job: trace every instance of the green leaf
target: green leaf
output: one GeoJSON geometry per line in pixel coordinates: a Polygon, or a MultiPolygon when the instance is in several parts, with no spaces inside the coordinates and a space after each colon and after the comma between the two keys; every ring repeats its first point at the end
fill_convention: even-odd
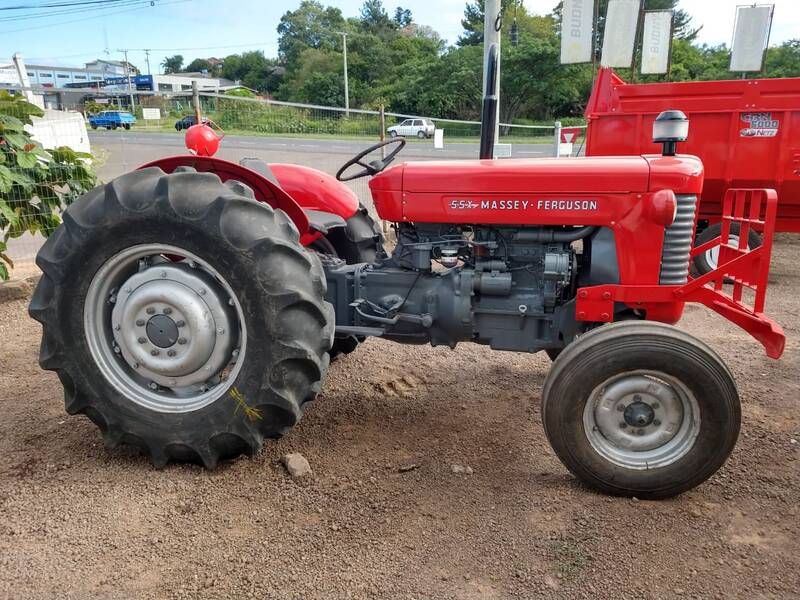
{"type": "Polygon", "coordinates": [[[31,169],[35,167],[38,163],[38,158],[35,153],[31,152],[18,151],[16,155],[17,161],[18,166],[23,169],[31,169]]]}
{"type": "Polygon", "coordinates": [[[8,269],[4,263],[8,259],[4,255],[0,253],[0,280],[7,281],[9,278],[9,273],[8,269]]]}
{"type": "Polygon", "coordinates": [[[13,172],[9,168],[5,166],[0,164],[0,193],[4,193],[9,192],[14,182],[13,179],[13,172]]]}
{"type": "Polygon", "coordinates": [[[4,132],[1,136],[11,147],[19,149],[23,148],[30,143],[30,138],[23,133],[4,132]]]}
{"type": "Polygon", "coordinates": [[[0,114],[0,131],[16,131],[20,132],[24,131],[24,123],[20,120],[13,116],[4,114],[0,114]]]}
{"type": "MultiPolygon", "coordinates": [[[[17,224],[19,220],[19,216],[15,210],[11,208],[8,203],[4,200],[0,199],[0,213],[13,227],[17,224]]],[[[3,247],[0,251],[6,250],[3,247]]]]}

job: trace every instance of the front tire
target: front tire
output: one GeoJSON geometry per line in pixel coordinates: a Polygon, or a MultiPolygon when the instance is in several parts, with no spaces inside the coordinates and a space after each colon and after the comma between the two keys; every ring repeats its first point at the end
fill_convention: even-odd
{"type": "Polygon", "coordinates": [[[427,137],[426,133],[423,131],[419,131],[417,135],[418,138],[422,140],[426,139],[427,137]]]}
{"type": "Polygon", "coordinates": [[[695,487],[710,477],[722,466],[734,447],[739,434],[741,413],[737,388],[730,372],[716,353],[703,343],[682,331],[664,324],[631,321],[613,324],[591,331],[568,345],[554,363],[545,383],[542,395],[542,418],[547,436],[556,454],[570,471],[588,485],[606,493],[652,499],[671,497],[695,487]]]}
{"type": "Polygon", "coordinates": [[[324,301],[325,279],[318,258],[300,246],[298,232],[286,214],[254,201],[250,190],[238,182],[222,183],[216,175],[182,171],[168,175],[156,167],[130,173],[88,193],[64,212],[64,222],[41,248],[36,261],[44,273],[28,309],[32,317],[44,325],[39,365],[58,374],[63,385],[67,412],[87,415],[101,430],[109,448],[125,442],[142,448],[155,466],[164,466],[170,459],[200,462],[211,469],[221,459],[258,451],[265,437],[278,437],[299,420],[304,404],[318,393],[329,362],[328,353],[334,329],[332,307],[324,301]]]}

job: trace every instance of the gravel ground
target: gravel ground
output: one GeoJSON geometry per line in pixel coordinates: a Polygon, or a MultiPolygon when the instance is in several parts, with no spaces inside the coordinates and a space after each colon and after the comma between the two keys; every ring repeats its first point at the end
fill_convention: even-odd
{"type": "Polygon", "coordinates": [[[785,326],[789,341],[784,359],[772,362],[746,334],[700,307],[689,307],[682,326],[705,339],[722,354],[739,382],[743,405],[743,430],[737,449],[725,467],[706,484],[671,501],[651,502],[606,497],[589,491],[568,474],[548,448],[540,423],[540,391],[549,363],[544,355],[501,353],[464,343],[457,350],[405,347],[374,339],[332,367],[322,393],[295,430],[254,457],[232,460],[213,473],[184,464],[156,471],[133,449],[106,451],[96,428],[85,418],[65,416],[58,377],[36,367],[40,327],[28,318],[24,301],[0,304],[0,501],[0,598],[76,598],[544,598],[548,599],[707,598],[729,599],[796,598],[800,587],[800,384],[798,337],[800,277],[796,262],[800,238],[781,236],[776,251],[767,311],[785,326]],[[290,452],[302,452],[313,468],[313,476],[293,481],[280,462],[290,452]]]}

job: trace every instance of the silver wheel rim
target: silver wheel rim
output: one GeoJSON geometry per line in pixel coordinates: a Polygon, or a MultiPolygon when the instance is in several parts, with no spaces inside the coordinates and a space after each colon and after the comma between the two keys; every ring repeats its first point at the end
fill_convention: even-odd
{"type": "Polygon", "coordinates": [[[639,470],[646,470],[664,467],[677,461],[687,454],[696,441],[700,428],[700,413],[698,403],[694,395],[682,382],[662,372],[644,370],[619,374],[608,379],[593,390],[584,408],[583,421],[585,433],[592,447],[605,459],[621,467],[639,470]]]}
{"type": "MultiPolygon", "coordinates": [[[[713,248],[706,251],[705,256],[706,262],[713,271],[718,268],[720,246],[716,246],[713,248]]],[[[731,247],[738,248],[739,242],[739,236],[731,233],[729,236],[729,241],[728,245],[731,247]]]]}
{"type": "Polygon", "coordinates": [[[180,413],[198,410],[209,405],[227,393],[240,370],[246,350],[246,331],[242,309],[231,287],[214,268],[194,254],[176,246],[146,243],[128,248],[108,259],[92,278],[84,307],[84,331],[92,357],[106,380],[130,401],[157,412],[180,413]]]}

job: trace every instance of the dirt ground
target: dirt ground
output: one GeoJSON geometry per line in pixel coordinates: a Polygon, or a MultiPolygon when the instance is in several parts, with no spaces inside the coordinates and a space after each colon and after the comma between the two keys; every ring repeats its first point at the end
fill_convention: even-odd
{"type": "Polygon", "coordinates": [[[743,428],[739,443],[727,465],[706,484],[671,501],[649,502],[600,496],[577,483],[549,450],[539,416],[540,391],[549,363],[546,356],[502,353],[464,343],[457,350],[405,347],[374,339],[332,367],[322,393],[296,429],[280,442],[268,443],[259,456],[231,461],[213,473],[186,464],[155,471],[135,450],[106,451],[96,428],[86,419],[65,415],[57,376],[37,369],[39,326],[28,318],[24,301],[0,304],[0,597],[9,599],[252,598],[609,598],[797,599],[800,587],[800,443],[799,238],[781,236],[776,251],[767,310],[787,329],[787,352],[781,361],[771,361],[747,335],[701,307],[689,307],[682,326],[706,340],[723,355],[738,380],[743,404],[743,428]],[[286,452],[303,452],[314,470],[313,479],[292,481],[279,462],[286,452]],[[473,474],[453,473],[452,465],[470,466],[473,474]]]}

